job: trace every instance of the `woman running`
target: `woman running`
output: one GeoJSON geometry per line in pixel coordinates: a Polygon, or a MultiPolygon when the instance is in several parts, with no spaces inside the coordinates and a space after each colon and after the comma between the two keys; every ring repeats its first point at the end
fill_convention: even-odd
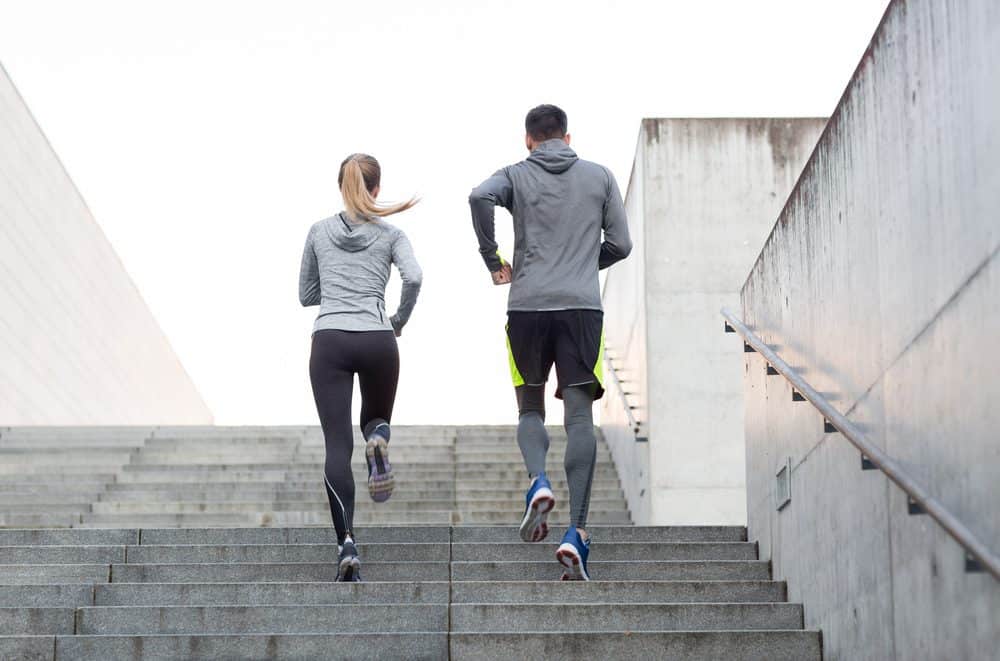
{"type": "Polygon", "coordinates": [[[360,563],[353,533],[355,486],[351,466],[353,443],[351,410],[354,376],[358,376],[362,402],[360,425],[366,444],[369,494],[374,501],[383,502],[391,496],[394,482],[388,452],[391,418],[399,372],[399,356],[396,340],[414,308],[423,276],[409,241],[402,231],[381,218],[411,208],[418,201],[414,198],[397,205],[382,205],[376,201],[380,188],[380,166],[376,159],[366,154],[352,154],[341,164],[338,181],[346,210],[313,225],[307,237],[300,270],[299,295],[302,306],[321,305],[312,336],[310,379],[326,445],[325,484],[338,541],[338,581],[360,582],[360,563]],[[403,285],[398,311],[390,317],[385,310],[385,291],[392,263],[398,267],[403,285]]]}

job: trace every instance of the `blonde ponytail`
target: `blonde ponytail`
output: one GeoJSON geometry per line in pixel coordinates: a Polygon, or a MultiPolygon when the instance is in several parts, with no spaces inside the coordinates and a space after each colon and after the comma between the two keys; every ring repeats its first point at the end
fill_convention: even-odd
{"type": "Polygon", "coordinates": [[[353,154],[343,161],[341,165],[338,181],[346,209],[351,216],[360,219],[374,216],[383,217],[402,212],[414,206],[419,200],[415,197],[399,204],[384,205],[377,202],[371,193],[380,185],[380,167],[376,159],[366,154],[353,154]]]}

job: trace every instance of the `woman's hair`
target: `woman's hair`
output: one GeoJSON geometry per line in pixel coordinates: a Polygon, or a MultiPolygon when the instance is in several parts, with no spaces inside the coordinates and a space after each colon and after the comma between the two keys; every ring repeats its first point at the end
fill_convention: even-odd
{"type": "Polygon", "coordinates": [[[372,194],[380,183],[381,168],[375,157],[365,154],[357,153],[349,156],[342,162],[338,177],[338,182],[347,211],[354,217],[361,218],[375,216],[384,217],[404,211],[414,206],[419,200],[415,197],[399,204],[383,205],[378,203],[372,194]]]}

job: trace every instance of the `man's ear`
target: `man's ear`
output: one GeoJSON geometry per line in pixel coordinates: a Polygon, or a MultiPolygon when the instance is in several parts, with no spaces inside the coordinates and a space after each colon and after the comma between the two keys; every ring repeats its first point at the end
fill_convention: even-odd
{"type": "Polygon", "coordinates": [[[571,135],[568,133],[566,133],[563,138],[564,141],[568,146],[571,142],[571,135]]]}
{"type": "Polygon", "coordinates": [[[534,142],[530,134],[525,134],[525,145],[528,151],[530,152],[534,150],[534,142]]]}

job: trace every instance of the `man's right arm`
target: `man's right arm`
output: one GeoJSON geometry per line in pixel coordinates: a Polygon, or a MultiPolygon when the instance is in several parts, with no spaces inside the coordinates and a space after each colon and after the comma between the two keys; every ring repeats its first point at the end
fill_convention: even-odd
{"type": "Polygon", "coordinates": [[[473,226],[478,240],[480,253],[491,273],[499,272],[506,264],[499,254],[498,245],[495,239],[495,207],[499,206],[510,209],[512,201],[512,184],[504,170],[499,170],[472,191],[469,197],[473,226]]]}
{"type": "Polygon", "coordinates": [[[609,191],[607,199],[605,203],[602,227],[604,234],[604,240],[601,245],[599,260],[599,269],[604,269],[626,258],[632,250],[632,243],[628,230],[626,213],[620,191],[614,178],[611,173],[607,171],[609,191]]]}

